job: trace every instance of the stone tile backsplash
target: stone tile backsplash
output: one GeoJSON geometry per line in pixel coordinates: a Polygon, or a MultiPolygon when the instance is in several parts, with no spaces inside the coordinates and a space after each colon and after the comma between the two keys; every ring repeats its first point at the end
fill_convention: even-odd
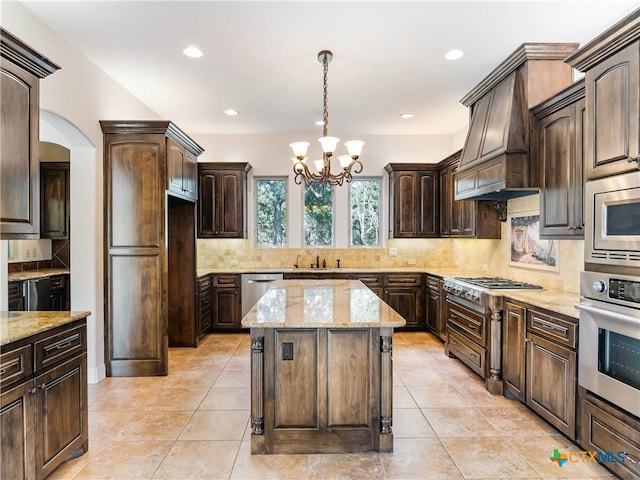
{"type": "MultiPolygon", "coordinates": [[[[316,254],[327,261],[327,268],[336,268],[338,258],[342,268],[355,268],[459,267],[462,272],[476,271],[479,275],[507,277],[516,280],[539,284],[547,288],[563,292],[579,293],[579,273],[583,268],[584,242],[580,240],[570,240],[558,241],[558,269],[551,271],[509,265],[510,251],[507,226],[503,223],[501,240],[451,239],[389,239],[385,248],[252,248],[249,239],[197,239],[198,269],[211,269],[292,268],[297,256],[300,255],[299,266],[307,269],[315,260],[316,254]],[[397,249],[397,256],[389,256],[389,248],[397,249]]],[[[509,213],[534,213],[538,211],[538,194],[509,201],[509,213]]]]}

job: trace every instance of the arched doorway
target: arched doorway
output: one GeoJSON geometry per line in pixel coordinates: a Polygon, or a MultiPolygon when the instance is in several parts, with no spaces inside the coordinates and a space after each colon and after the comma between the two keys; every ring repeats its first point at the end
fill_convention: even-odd
{"type": "Polygon", "coordinates": [[[102,246],[103,242],[102,183],[102,152],[98,150],[81,130],[67,120],[49,111],[40,110],[40,141],[56,143],[70,150],[71,219],[70,240],[71,250],[70,255],[71,311],[91,311],[87,324],[88,356],[88,383],[96,383],[105,377],[104,354],[103,287],[103,260],[102,246]]]}

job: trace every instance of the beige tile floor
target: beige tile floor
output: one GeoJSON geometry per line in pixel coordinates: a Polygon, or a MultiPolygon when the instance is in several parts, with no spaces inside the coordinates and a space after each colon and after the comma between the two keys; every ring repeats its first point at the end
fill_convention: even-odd
{"type": "Polygon", "coordinates": [[[170,349],[168,377],[109,378],[89,387],[89,420],[90,450],[86,455],[65,462],[48,478],[53,479],[171,479],[176,480],[199,479],[421,479],[576,479],[585,480],[612,476],[605,469],[595,464],[566,464],[562,468],[548,459],[556,448],[565,453],[579,449],[520,403],[488,394],[479,378],[458,361],[444,356],[442,344],[430,334],[401,332],[394,337],[394,452],[390,454],[304,455],[250,455],[250,406],[249,371],[250,343],[249,334],[209,334],[197,349],[170,349]]]}

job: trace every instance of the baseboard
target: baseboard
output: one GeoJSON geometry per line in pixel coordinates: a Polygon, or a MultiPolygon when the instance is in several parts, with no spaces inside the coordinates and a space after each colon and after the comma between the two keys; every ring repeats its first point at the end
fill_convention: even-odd
{"type": "Polygon", "coordinates": [[[106,377],[106,368],[104,363],[95,368],[88,369],[87,375],[88,377],[88,384],[95,384],[99,382],[106,377]]]}

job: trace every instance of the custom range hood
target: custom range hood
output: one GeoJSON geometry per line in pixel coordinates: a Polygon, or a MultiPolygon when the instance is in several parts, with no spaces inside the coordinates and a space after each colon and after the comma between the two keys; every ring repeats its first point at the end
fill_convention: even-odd
{"type": "Polygon", "coordinates": [[[530,137],[530,120],[529,109],[571,84],[573,80],[572,68],[562,61],[577,50],[578,43],[524,43],[517,49],[479,84],[461,100],[462,104],[470,108],[470,125],[458,169],[454,174],[455,200],[469,199],[480,200],[503,200],[538,193],[540,171],[538,159],[529,153],[530,137]]]}

